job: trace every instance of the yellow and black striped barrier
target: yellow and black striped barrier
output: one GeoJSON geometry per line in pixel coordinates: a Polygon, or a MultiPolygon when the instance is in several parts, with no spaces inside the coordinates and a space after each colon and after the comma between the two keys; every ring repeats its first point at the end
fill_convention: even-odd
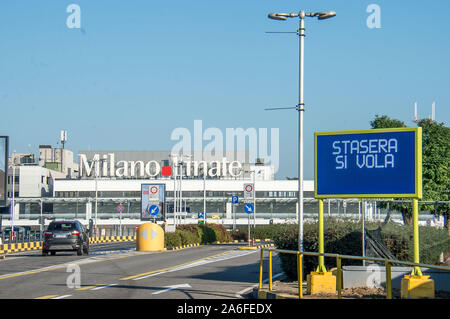
{"type": "MultiPolygon", "coordinates": [[[[34,241],[36,242],[13,243],[0,245],[0,258],[5,258],[6,254],[29,251],[37,250],[41,250],[43,242],[41,241],[34,241]]],[[[136,236],[107,236],[103,237],[89,238],[89,244],[106,243],[115,242],[134,241],[136,240],[136,236]]]]}
{"type": "Polygon", "coordinates": [[[195,243],[197,244],[191,244],[179,246],[173,247],[169,247],[165,249],[169,250],[178,250],[187,248],[200,246],[200,243],[195,243]]]}
{"type": "Polygon", "coordinates": [[[6,244],[0,245],[0,255],[4,256],[5,255],[9,253],[23,252],[25,251],[38,250],[42,249],[42,242],[40,241],[38,242],[34,242],[16,243],[6,244]]]}
{"type": "Polygon", "coordinates": [[[98,237],[90,238],[89,241],[90,244],[105,243],[115,242],[134,241],[136,240],[136,236],[105,236],[101,237],[98,237]]]}

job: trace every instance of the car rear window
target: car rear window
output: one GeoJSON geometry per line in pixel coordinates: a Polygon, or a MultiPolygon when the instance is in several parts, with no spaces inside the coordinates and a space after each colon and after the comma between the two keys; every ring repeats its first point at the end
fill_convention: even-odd
{"type": "Polygon", "coordinates": [[[59,222],[57,223],[51,223],[49,226],[48,230],[53,231],[66,231],[75,230],[76,228],[76,227],[75,223],[69,223],[59,222]]]}

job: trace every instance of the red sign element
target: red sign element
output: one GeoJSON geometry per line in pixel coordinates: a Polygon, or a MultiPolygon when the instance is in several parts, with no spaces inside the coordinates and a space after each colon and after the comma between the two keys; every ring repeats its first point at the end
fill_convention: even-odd
{"type": "Polygon", "coordinates": [[[164,176],[171,176],[172,174],[172,167],[170,166],[163,166],[161,169],[161,175],[164,176]]]}
{"type": "Polygon", "coordinates": [[[153,185],[150,189],[150,191],[152,194],[156,194],[158,191],[158,187],[154,186],[153,185]]]}
{"type": "Polygon", "coordinates": [[[248,193],[252,192],[253,188],[252,185],[246,185],[245,189],[247,193],[248,191],[248,193]]]}

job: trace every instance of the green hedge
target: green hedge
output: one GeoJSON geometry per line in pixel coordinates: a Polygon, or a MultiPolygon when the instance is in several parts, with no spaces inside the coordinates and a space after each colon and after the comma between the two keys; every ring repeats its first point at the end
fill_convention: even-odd
{"type": "Polygon", "coordinates": [[[181,237],[179,233],[180,232],[174,232],[170,233],[166,232],[165,235],[165,246],[168,247],[178,247],[182,245],[181,237]]]}
{"type": "Polygon", "coordinates": [[[165,233],[165,247],[175,247],[185,245],[202,243],[203,244],[211,243],[219,241],[220,242],[229,242],[233,240],[223,225],[211,224],[189,224],[185,225],[181,225],[177,226],[176,231],[172,233],[165,233]]]}
{"type": "MultiPolygon", "coordinates": [[[[324,228],[325,252],[359,256],[362,256],[361,231],[361,224],[352,222],[332,219],[326,219],[324,223],[324,228]]],[[[446,252],[450,250],[450,238],[446,230],[439,229],[428,227],[419,227],[420,253],[420,259],[421,263],[435,264],[438,260],[441,252],[446,252]]],[[[387,224],[382,230],[381,234],[385,245],[393,254],[398,259],[408,261],[413,261],[413,239],[412,227],[406,226],[393,225],[387,224]]],[[[278,249],[298,250],[298,225],[294,225],[273,225],[277,227],[276,235],[272,236],[278,249]]],[[[318,223],[304,223],[304,251],[318,252],[318,223]]],[[[296,259],[294,255],[280,254],[281,266],[283,270],[291,279],[296,279],[296,259]]],[[[315,270],[318,264],[318,258],[311,256],[304,256],[304,275],[315,270]]],[[[329,269],[336,266],[334,258],[325,258],[325,266],[329,269]]],[[[342,265],[361,265],[361,261],[343,260],[342,265]]],[[[366,223],[366,229],[376,229],[381,225],[372,223],[366,223]]]]}
{"type": "MultiPolygon", "coordinates": [[[[252,238],[254,236],[255,239],[265,239],[269,238],[272,239],[278,232],[279,226],[281,225],[263,225],[259,226],[256,226],[256,228],[251,227],[250,233],[252,238]]],[[[245,240],[248,240],[248,226],[241,226],[238,228],[238,232],[243,234],[242,237],[245,237],[245,240]]]]}

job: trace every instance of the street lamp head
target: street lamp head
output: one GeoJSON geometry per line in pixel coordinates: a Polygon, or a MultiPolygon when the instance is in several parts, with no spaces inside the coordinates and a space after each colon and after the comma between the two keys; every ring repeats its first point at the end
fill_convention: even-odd
{"type": "Polygon", "coordinates": [[[277,13],[269,13],[268,17],[271,19],[278,20],[286,20],[286,17],[277,13]]]}
{"type": "Polygon", "coordinates": [[[325,12],[319,12],[316,14],[319,20],[322,20],[331,18],[336,16],[336,12],[334,11],[327,11],[325,12]]]}

